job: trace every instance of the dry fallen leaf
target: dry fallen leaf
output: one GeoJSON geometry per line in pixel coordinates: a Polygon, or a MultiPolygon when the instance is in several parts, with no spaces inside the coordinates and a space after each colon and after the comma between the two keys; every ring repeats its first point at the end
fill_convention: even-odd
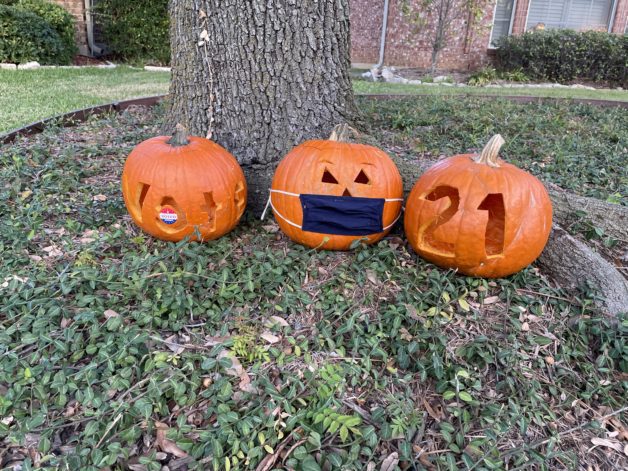
{"type": "Polygon", "coordinates": [[[119,313],[116,312],[116,311],[109,309],[108,309],[103,312],[105,318],[108,319],[116,317],[119,317],[119,313]]]}
{"type": "Polygon", "coordinates": [[[279,342],[280,341],[279,337],[276,336],[269,332],[265,332],[260,335],[261,338],[271,344],[274,344],[279,342]]]}
{"type": "Polygon", "coordinates": [[[63,256],[63,252],[56,246],[55,245],[51,245],[51,246],[44,247],[42,250],[47,253],[47,256],[51,258],[55,257],[59,257],[63,256]]]}
{"type": "Polygon", "coordinates": [[[157,429],[156,436],[155,445],[164,452],[169,453],[175,456],[181,458],[189,456],[185,451],[180,448],[172,441],[166,438],[166,435],[169,428],[167,425],[161,422],[154,422],[157,429]]]}
{"type": "Polygon", "coordinates": [[[235,376],[240,378],[239,388],[241,391],[255,393],[256,392],[255,388],[251,385],[251,381],[249,376],[242,366],[238,359],[234,356],[232,352],[228,350],[223,350],[218,354],[218,359],[227,358],[231,359],[232,366],[226,369],[225,372],[231,376],[235,376]]]}
{"type": "Polygon", "coordinates": [[[380,469],[380,471],[393,471],[398,464],[399,462],[398,452],[393,452],[384,460],[380,469]]]}
{"type": "Polygon", "coordinates": [[[366,274],[367,278],[371,283],[376,285],[378,283],[378,279],[377,275],[374,271],[366,269],[366,274]]]}
{"type": "Polygon", "coordinates": [[[107,196],[102,194],[97,194],[99,195],[95,195],[93,198],[94,201],[98,201],[103,202],[107,200],[107,196]]]}
{"type": "Polygon", "coordinates": [[[609,448],[611,448],[621,453],[624,453],[624,448],[618,440],[612,440],[595,437],[591,439],[592,444],[609,448]]]}
{"type": "Polygon", "coordinates": [[[25,200],[31,196],[33,192],[29,189],[20,193],[20,198],[21,200],[25,200]]]}
{"type": "Polygon", "coordinates": [[[289,325],[287,321],[281,317],[279,316],[271,316],[268,321],[267,324],[274,325],[278,325],[282,327],[288,327],[289,325]]]}
{"type": "Polygon", "coordinates": [[[178,336],[175,334],[165,339],[164,342],[169,349],[174,353],[178,355],[185,351],[185,347],[177,342],[179,342],[178,336]]]}
{"type": "Polygon", "coordinates": [[[441,408],[437,406],[435,410],[424,398],[423,403],[423,404],[427,412],[432,418],[438,422],[440,422],[444,417],[444,415],[441,408]]]}
{"type": "Polygon", "coordinates": [[[496,303],[499,301],[499,296],[492,296],[484,299],[483,303],[484,305],[488,305],[496,303]]]}
{"type": "Polygon", "coordinates": [[[410,318],[411,318],[415,320],[421,320],[420,316],[418,314],[416,309],[413,305],[409,304],[405,304],[406,310],[410,318]]]}

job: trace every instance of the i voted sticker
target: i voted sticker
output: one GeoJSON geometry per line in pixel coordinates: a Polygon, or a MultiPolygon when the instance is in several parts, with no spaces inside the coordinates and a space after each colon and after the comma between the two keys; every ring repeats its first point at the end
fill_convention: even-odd
{"type": "Polygon", "coordinates": [[[159,216],[160,220],[164,223],[170,225],[174,224],[178,220],[178,216],[176,212],[171,208],[167,207],[165,207],[160,210],[159,216]]]}

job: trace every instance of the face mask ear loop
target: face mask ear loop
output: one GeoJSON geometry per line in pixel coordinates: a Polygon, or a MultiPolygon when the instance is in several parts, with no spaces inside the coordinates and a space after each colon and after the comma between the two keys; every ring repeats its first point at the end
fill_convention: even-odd
{"type": "Polygon", "coordinates": [[[272,203],[272,193],[275,192],[292,196],[300,196],[296,194],[279,190],[270,190],[269,197],[261,218],[263,220],[269,207],[272,207],[274,214],[282,219],[289,224],[302,230],[302,226],[298,225],[284,217],[274,206],[272,203]]]}
{"type": "MultiPolygon", "coordinates": [[[[405,207],[402,205],[398,215],[393,222],[389,225],[383,228],[383,232],[393,227],[399,220],[401,216],[402,212],[405,212],[405,207]]],[[[396,201],[403,202],[403,199],[387,199],[384,201],[388,202],[391,201],[396,201]]]]}
{"type": "Polygon", "coordinates": [[[261,216],[261,219],[259,220],[263,221],[265,218],[267,211],[269,208],[271,204],[272,192],[269,192],[269,195],[268,200],[261,216]]]}

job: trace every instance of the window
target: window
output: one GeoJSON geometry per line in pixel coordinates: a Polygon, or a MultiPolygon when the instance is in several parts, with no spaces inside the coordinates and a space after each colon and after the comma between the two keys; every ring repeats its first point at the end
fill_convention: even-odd
{"type": "Polygon", "coordinates": [[[529,9],[526,29],[532,29],[536,27],[540,24],[549,29],[558,28],[565,28],[579,30],[594,30],[607,31],[612,12],[613,0],[532,0],[529,9]]]}
{"type": "Polygon", "coordinates": [[[493,26],[491,35],[490,46],[488,47],[494,47],[497,42],[501,37],[506,36],[511,32],[512,17],[513,17],[515,1],[513,0],[497,0],[495,10],[493,26]]]}

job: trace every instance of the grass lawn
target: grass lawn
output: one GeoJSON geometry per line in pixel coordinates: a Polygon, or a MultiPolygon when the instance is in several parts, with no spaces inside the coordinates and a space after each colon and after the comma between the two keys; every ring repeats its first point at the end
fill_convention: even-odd
{"type": "Polygon", "coordinates": [[[533,96],[553,98],[571,98],[628,101],[628,90],[594,90],[551,88],[493,88],[466,86],[460,87],[418,85],[372,82],[357,79],[354,83],[354,91],[359,94],[422,94],[447,96],[452,95],[472,95],[509,96],[533,96]]]}
{"type": "MultiPolygon", "coordinates": [[[[617,434],[628,420],[625,410],[628,387],[627,318],[613,326],[592,307],[595,290],[585,284],[573,292],[555,285],[533,266],[509,278],[490,281],[464,277],[428,264],[412,253],[399,228],[379,244],[344,253],[316,252],[288,242],[272,221],[246,220],[228,236],[210,243],[166,243],[150,238],[135,227],[126,213],[120,190],[121,167],[133,145],[157,133],[164,111],[156,107],[93,119],[74,128],[55,129],[0,147],[0,200],[4,216],[0,231],[0,299],[0,468],[21,462],[23,469],[121,470],[198,469],[392,470],[409,469],[624,469],[628,462],[617,434]]],[[[542,177],[602,198],[624,189],[628,117],[623,111],[563,104],[529,105],[464,98],[429,97],[389,102],[359,99],[368,126],[387,151],[409,159],[476,148],[499,129],[508,140],[504,155],[542,177]]]]}
{"type": "Polygon", "coordinates": [[[77,69],[41,69],[21,71],[10,71],[0,70],[0,133],[49,117],[85,107],[108,103],[113,101],[168,93],[170,74],[161,72],[151,72],[123,67],[112,69],[90,68],[77,69]]]}

